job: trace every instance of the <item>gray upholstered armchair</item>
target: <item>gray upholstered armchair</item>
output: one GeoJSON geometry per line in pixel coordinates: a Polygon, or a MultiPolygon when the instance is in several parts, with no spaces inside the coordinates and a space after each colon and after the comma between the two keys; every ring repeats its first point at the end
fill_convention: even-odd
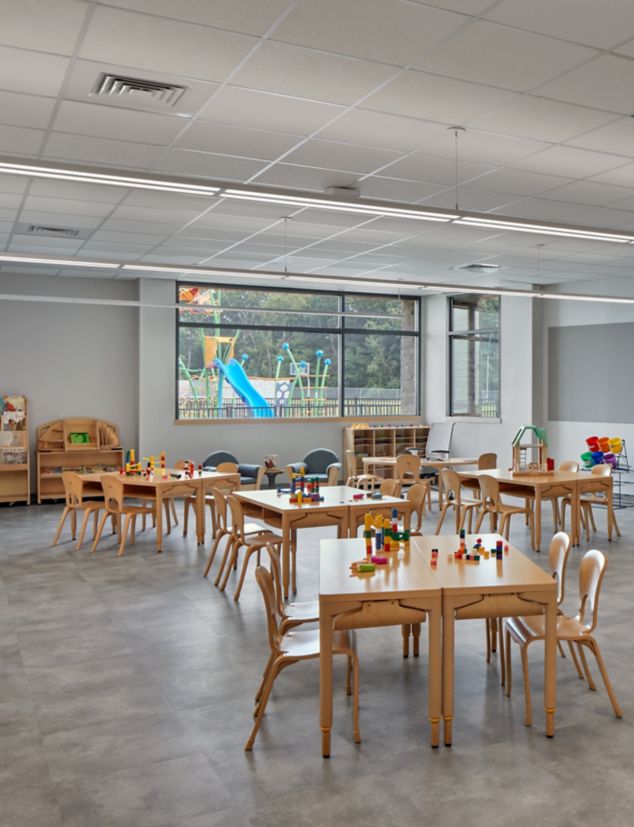
{"type": "Polygon", "coordinates": [[[300,473],[303,467],[306,477],[317,477],[322,485],[337,485],[342,471],[342,465],[338,456],[332,451],[328,449],[315,449],[307,454],[302,461],[292,463],[286,466],[286,471],[290,479],[293,473],[300,473]]]}
{"type": "Polygon", "coordinates": [[[223,463],[232,463],[237,465],[241,480],[241,489],[252,488],[258,490],[261,488],[262,481],[264,474],[264,467],[260,465],[239,463],[237,458],[232,454],[226,451],[215,451],[206,458],[203,463],[203,470],[214,471],[217,466],[223,463]]]}

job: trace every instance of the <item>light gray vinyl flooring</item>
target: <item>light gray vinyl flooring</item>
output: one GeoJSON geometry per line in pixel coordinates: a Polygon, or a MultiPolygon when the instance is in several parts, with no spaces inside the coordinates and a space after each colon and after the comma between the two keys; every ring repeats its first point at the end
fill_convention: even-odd
{"type": "MultiPolygon", "coordinates": [[[[426,645],[419,659],[402,659],[399,627],[359,632],[362,745],[352,742],[350,700],[344,694],[342,663],[337,664],[331,760],[321,759],[318,714],[318,663],[291,666],[278,680],[253,753],[242,751],[252,723],[253,698],[268,653],[263,608],[251,571],[239,604],[201,577],[206,551],[175,529],[158,557],[150,530],[118,560],[110,538],[91,556],[88,543],[79,554],[69,541],[50,547],[60,506],[0,507],[0,826],[7,827],[207,827],[241,825],[434,825],[438,827],[551,827],[630,827],[634,822],[634,687],[632,624],[634,589],[634,510],[617,512],[624,538],[609,544],[605,532],[605,512],[598,512],[599,531],[592,545],[608,552],[609,566],[600,607],[599,639],[625,718],[616,721],[602,684],[592,693],[577,677],[569,658],[559,661],[557,732],[553,741],[545,738],[541,698],[543,659],[538,645],[530,652],[535,726],[524,728],[520,667],[514,651],[514,696],[508,701],[500,690],[498,663],[485,664],[483,621],[457,623],[457,700],[453,747],[431,751],[426,716],[426,645]]],[[[299,600],[316,597],[319,536],[334,536],[330,530],[312,529],[300,534],[299,600]]],[[[585,546],[572,552],[566,609],[574,610],[578,563],[585,546]]],[[[523,550],[529,547],[524,525],[512,527],[511,539],[523,550]]],[[[532,555],[543,566],[547,555],[532,555]]]]}

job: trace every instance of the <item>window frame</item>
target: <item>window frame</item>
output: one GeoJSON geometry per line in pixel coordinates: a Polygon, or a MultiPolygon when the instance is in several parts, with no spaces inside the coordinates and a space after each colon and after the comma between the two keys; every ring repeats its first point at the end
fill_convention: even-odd
{"type": "Polygon", "coordinates": [[[455,301],[466,296],[481,298],[489,298],[489,294],[476,294],[468,293],[452,295],[447,297],[447,369],[446,408],[448,417],[455,419],[467,419],[474,421],[494,422],[501,420],[501,327],[502,305],[501,297],[498,296],[497,327],[479,328],[474,327],[475,305],[470,311],[468,328],[461,330],[453,330],[453,313],[455,301]],[[474,380],[475,372],[475,345],[477,341],[484,340],[492,336],[496,337],[498,349],[498,387],[497,408],[494,416],[484,416],[480,413],[475,412],[476,388],[474,380]],[[469,344],[468,364],[469,368],[467,373],[469,382],[468,395],[468,412],[454,412],[453,395],[453,341],[466,340],[469,344]]]}
{"type": "MultiPolygon", "coordinates": [[[[257,417],[246,417],[237,419],[211,418],[189,419],[179,417],[179,381],[180,377],[179,358],[180,328],[226,328],[246,330],[262,330],[292,333],[307,333],[324,332],[338,336],[338,416],[323,417],[330,422],[344,419],[357,420],[359,416],[345,416],[345,341],[347,336],[366,335],[381,335],[417,338],[416,357],[416,371],[415,412],[410,414],[381,415],[377,414],[363,414],[364,419],[381,420],[387,418],[420,417],[422,409],[422,337],[421,333],[422,301],[420,296],[405,296],[389,293],[368,293],[280,287],[276,286],[264,287],[249,285],[243,286],[204,282],[175,281],[175,322],[175,354],[174,418],[177,423],[204,423],[259,422],[257,417]],[[414,303],[416,315],[416,329],[412,331],[394,330],[381,330],[346,327],[346,316],[339,316],[337,326],[324,328],[317,326],[261,324],[238,324],[231,322],[224,323],[181,321],[179,301],[181,287],[192,287],[234,290],[241,289],[273,293],[327,295],[337,298],[337,309],[333,313],[344,312],[346,298],[383,298],[387,300],[410,301],[414,303]]],[[[273,421],[280,422],[305,421],[303,416],[289,417],[274,417],[273,421]]],[[[294,311],[288,310],[290,316],[294,311]]]]}

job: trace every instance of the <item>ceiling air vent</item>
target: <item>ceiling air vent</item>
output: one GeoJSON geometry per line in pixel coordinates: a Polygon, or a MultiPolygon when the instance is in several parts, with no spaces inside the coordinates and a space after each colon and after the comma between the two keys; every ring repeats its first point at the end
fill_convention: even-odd
{"type": "Polygon", "coordinates": [[[80,234],[79,229],[31,224],[26,227],[26,233],[32,235],[65,238],[77,238],[80,234]]]}
{"type": "Polygon", "coordinates": [[[174,108],[187,90],[185,86],[174,84],[124,76],[101,73],[90,94],[92,98],[102,98],[104,102],[138,108],[148,108],[165,110],[174,108]]]}
{"type": "Polygon", "coordinates": [[[459,271],[467,271],[472,273],[485,274],[493,274],[501,269],[500,265],[484,263],[471,263],[454,267],[453,269],[459,271]]]}

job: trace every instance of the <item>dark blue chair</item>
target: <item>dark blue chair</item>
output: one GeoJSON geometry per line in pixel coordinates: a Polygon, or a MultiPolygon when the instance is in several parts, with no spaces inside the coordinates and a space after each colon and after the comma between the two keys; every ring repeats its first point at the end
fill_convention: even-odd
{"type": "Polygon", "coordinates": [[[302,461],[291,463],[285,468],[290,480],[292,473],[300,473],[303,468],[307,477],[316,477],[323,485],[337,485],[340,478],[342,470],[342,465],[338,456],[332,450],[319,448],[312,451],[307,454],[302,461]]]}
{"type": "Polygon", "coordinates": [[[218,465],[228,462],[237,465],[241,480],[241,488],[253,487],[255,490],[260,489],[265,470],[263,466],[255,464],[249,464],[239,463],[238,459],[232,454],[226,451],[215,451],[206,458],[203,463],[203,469],[209,471],[215,471],[218,465]]]}

